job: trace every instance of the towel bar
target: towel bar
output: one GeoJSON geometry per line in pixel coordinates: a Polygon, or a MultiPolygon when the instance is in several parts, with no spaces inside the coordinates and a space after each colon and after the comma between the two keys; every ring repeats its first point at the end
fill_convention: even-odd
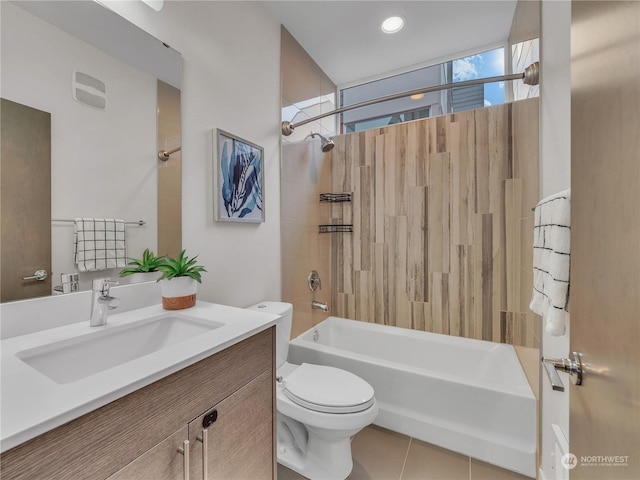
{"type": "MultiPolygon", "coordinates": [[[[126,221],[123,223],[128,224],[133,224],[141,226],[145,226],[146,222],[142,220],[137,220],[139,221],[126,221]]],[[[74,223],[74,220],[66,219],[52,219],[52,222],[57,222],[74,223]]]]}

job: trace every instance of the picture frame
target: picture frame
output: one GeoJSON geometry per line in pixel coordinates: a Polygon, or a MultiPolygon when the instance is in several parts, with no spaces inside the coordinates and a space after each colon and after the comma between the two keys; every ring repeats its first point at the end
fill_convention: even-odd
{"type": "Polygon", "coordinates": [[[264,149],[258,145],[220,129],[215,129],[213,133],[215,145],[214,152],[213,178],[214,184],[214,218],[217,221],[251,223],[261,223],[265,222],[264,199],[264,149]]]}

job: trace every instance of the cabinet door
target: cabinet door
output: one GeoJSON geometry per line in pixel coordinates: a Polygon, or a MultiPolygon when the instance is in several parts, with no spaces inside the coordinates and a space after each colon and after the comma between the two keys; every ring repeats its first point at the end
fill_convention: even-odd
{"type": "Polygon", "coordinates": [[[184,442],[188,436],[188,432],[187,425],[151,449],[112,475],[107,478],[107,480],[177,480],[183,478],[185,457],[177,450],[184,447],[184,442]]]}
{"type": "Polygon", "coordinates": [[[232,479],[271,479],[273,475],[274,448],[273,443],[273,382],[272,371],[268,370],[197,418],[189,424],[189,437],[191,452],[192,479],[203,479],[203,452],[208,476],[205,480],[232,479]],[[208,414],[210,419],[204,423],[209,424],[203,431],[203,422],[208,414]],[[213,416],[217,418],[210,423],[213,416]],[[214,409],[218,415],[212,414],[214,409]]]}

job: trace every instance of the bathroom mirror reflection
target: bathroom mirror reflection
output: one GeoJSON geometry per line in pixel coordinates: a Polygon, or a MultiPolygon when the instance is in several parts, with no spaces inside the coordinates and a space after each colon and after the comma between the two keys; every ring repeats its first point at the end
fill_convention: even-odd
{"type": "MultiPolygon", "coordinates": [[[[34,167],[38,174],[27,173],[28,183],[18,180],[13,182],[25,195],[2,193],[2,302],[51,294],[53,286],[61,285],[61,275],[79,271],[74,259],[74,217],[116,218],[126,220],[126,256],[139,258],[145,248],[172,254],[181,248],[181,158],[179,150],[164,163],[158,159],[158,152],[181,146],[180,117],[181,55],[98,2],[60,2],[1,2],[2,40],[2,98],[25,109],[50,115],[50,124],[43,137],[48,139],[48,164],[34,167]],[[35,250],[51,253],[50,265],[42,265],[28,249],[37,239],[45,239],[35,250]],[[44,192],[44,198],[31,206],[25,204],[24,197],[36,190],[44,192]],[[42,269],[50,273],[45,281],[21,280],[42,269]],[[4,235],[19,230],[13,250],[4,235]],[[48,183],[40,188],[30,182],[35,176],[48,183]],[[16,264],[12,272],[8,267],[9,263],[16,264]],[[41,173],[49,169],[51,178],[41,173]],[[17,293],[9,287],[16,283],[17,293]]],[[[89,289],[93,277],[118,276],[119,267],[101,271],[81,273],[79,290],[89,289]]],[[[13,138],[3,138],[2,188],[16,169],[9,167],[6,143],[13,138]]],[[[33,124],[27,121],[25,130],[34,135],[33,124]]]]}

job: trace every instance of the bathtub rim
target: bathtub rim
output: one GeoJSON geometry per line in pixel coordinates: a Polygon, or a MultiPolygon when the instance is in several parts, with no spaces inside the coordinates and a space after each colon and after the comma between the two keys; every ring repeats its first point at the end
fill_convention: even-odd
{"type": "Polygon", "coordinates": [[[334,316],[330,316],[307,330],[291,340],[290,344],[302,346],[317,351],[325,351],[332,354],[346,356],[355,360],[364,361],[373,357],[376,362],[388,368],[401,368],[418,375],[428,375],[443,381],[449,381],[461,385],[471,384],[475,387],[486,390],[503,393],[535,400],[536,398],[513,345],[463,337],[458,337],[450,335],[409,329],[405,328],[355,320],[334,316]],[[519,383],[512,385],[508,385],[505,389],[494,385],[488,385],[465,378],[441,373],[435,370],[415,366],[358,353],[313,341],[313,332],[325,322],[345,322],[358,329],[379,329],[400,337],[412,337],[437,336],[437,340],[445,344],[461,344],[472,343],[486,347],[491,345],[501,347],[520,368],[517,370],[519,383]]]}
{"type": "Polygon", "coordinates": [[[459,344],[473,343],[477,345],[486,347],[491,345],[498,346],[513,347],[513,345],[488,340],[471,338],[436,332],[430,332],[398,326],[382,324],[380,323],[355,320],[343,317],[333,316],[328,316],[323,320],[296,336],[292,340],[300,338],[311,333],[320,326],[325,323],[340,322],[348,323],[354,328],[366,330],[371,328],[383,330],[395,336],[412,337],[416,336],[421,337],[433,337],[438,343],[459,344]]]}

